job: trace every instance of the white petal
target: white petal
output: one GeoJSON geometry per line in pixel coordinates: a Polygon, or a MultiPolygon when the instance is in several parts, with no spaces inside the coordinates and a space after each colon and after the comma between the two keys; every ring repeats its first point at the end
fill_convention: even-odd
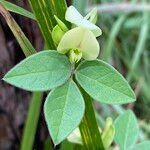
{"type": "Polygon", "coordinates": [[[86,30],[85,35],[84,33],[84,38],[82,40],[80,47],[81,50],[83,55],[83,58],[87,60],[93,60],[97,58],[99,54],[100,49],[99,44],[97,40],[93,34],[90,30],[86,30]]]}
{"type": "Polygon", "coordinates": [[[77,11],[75,7],[71,6],[67,9],[65,17],[65,19],[73,24],[76,24],[74,25],[79,26],[87,28],[93,32],[96,37],[100,36],[102,33],[101,29],[97,26],[92,23],[85,18],[77,11]]]}
{"type": "Polygon", "coordinates": [[[83,19],[83,16],[79,13],[75,7],[71,6],[69,7],[68,7],[65,15],[65,19],[70,22],[72,23],[80,21],[83,19]]]}
{"type": "Polygon", "coordinates": [[[80,27],[75,27],[77,28],[74,28],[65,33],[60,42],[57,48],[57,51],[64,54],[68,52],[68,50],[75,48],[78,48],[83,38],[85,30],[84,29],[80,27]]]}

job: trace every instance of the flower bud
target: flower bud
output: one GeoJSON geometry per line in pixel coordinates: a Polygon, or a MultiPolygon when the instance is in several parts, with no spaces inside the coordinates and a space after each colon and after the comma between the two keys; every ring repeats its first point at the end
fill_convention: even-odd
{"type": "Polygon", "coordinates": [[[61,31],[61,28],[57,25],[53,28],[52,33],[52,37],[55,44],[58,45],[61,40],[61,39],[65,33],[62,29],[61,31]]]}
{"type": "Polygon", "coordinates": [[[52,37],[55,44],[58,45],[62,37],[68,30],[67,26],[55,15],[54,16],[54,17],[57,23],[57,25],[53,28],[52,33],[52,37]]]}
{"type": "Polygon", "coordinates": [[[82,57],[82,52],[78,49],[71,49],[69,52],[69,59],[71,63],[77,63],[82,57]]]}
{"type": "Polygon", "coordinates": [[[56,21],[58,25],[61,29],[62,31],[67,32],[68,30],[67,26],[55,15],[54,16],[56,21]]]}
{"type": "Polygon", "coordinates": [[[108,149],[111,144],[113,141],[115,133],[115,128],[113,124],[112,118],[107,118],[104,130],[102,133],[102,137],[103,143],[106,149],[108,149]]]}

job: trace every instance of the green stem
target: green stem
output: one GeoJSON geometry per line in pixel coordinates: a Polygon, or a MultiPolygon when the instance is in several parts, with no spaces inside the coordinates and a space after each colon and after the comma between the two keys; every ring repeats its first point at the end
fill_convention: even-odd
{"type": "Polygon", "coordinates": [[[40,92],[37,92],[33,93],[31,101],[29,107],[30,105],[29,109],[25,126],[24,130],[23,137],[21,145],[21,150],[32,150],[33,148],[34,139],[36,132],[38,122],[40,113],[40,109],[42,104],[42,98],[43,94],[40,92]]]}
{"type": "Polygon", "coordinates": [[[94,109],[92,103],[91,97],[82,89],[81,90],[84,98],[85,104],[85,114],[82,121],[81,122],[80,126],[79,127],[82,139],[83,144],[85,149],[88,150],[104,150],[104,148],[101,136],[96,119],[94,109]]]}

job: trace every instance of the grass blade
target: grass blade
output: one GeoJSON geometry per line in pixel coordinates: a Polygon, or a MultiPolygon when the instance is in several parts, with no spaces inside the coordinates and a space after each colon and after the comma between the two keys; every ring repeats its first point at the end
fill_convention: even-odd
{"type": "Polygon", "coordinates": [[[31,19],[36,20],[34,15],[32,15],[34,14],[30,12],[21,7],[14,4],[10,2],[4,0],[0,0],[0,3],[3,4],[3,5],[7,10],[17,14],[19,14],[26,17],[31,19]]]}
{"type": "Polygon", "coordinates": [[[91,97],[81,88],[80,88],[82,92],[82,93],[85,103],[86,108],[84,117],[83,118],[79,127],[82,139],[83,144],[85,149],[88,150],[94,150],[98,149],[100,150],[104,150],[104,147],[102,139],[99,131],[97,122],[95,117],[95,113],[93,108],[92,101],[91,97]]]}
{"type": "Polygon", "coordinates": [[[21,150],[32,150],[33,148],[34,139],[37,127],[38,119],[39,121],[40,110],[42,103],[42,99],[41,101],[43,94],[40,92],[35,92],[34,94],[33,92],[32,98],[30,104],[30,106],[33,106],[29,108],[28,116],[26,122],[24,130],[26,132],[24,132],[22,141],[23,141],[21,145],[21,150]]]}
{"type": "Polygon", "coordinates": [[[49,1],[49,5],[51,9],[51,10],[53,13],[53,15],[55,15],[59,18],[69,27],[70,27],[70,23],[68,23],[65,19],[65,14],[67,7],[66,1],[64,0],[42,0],[48,3],[49,1]]]}
{"type": "Polygon", "coordinates": [[[149,31],[148,33],[149,27],[149,16],[147,12],[144,12],[143,17],[144,22],[142,26],[141,27],[141,28],[138,41],[136,47],[135,52],[134,52],[131,64],[131,73],[130,71],[127,77],[127,80],[130,81],[132,77],[132,72],[134,71],[138,64],[140,59],[146,43],[147,37],[148,39],[149,31]]]}
{"type": "Polygon", "coordinates": [[[121,28],[123,23],[125,20],[127,16],[128,15],[122,15],[122,17],[121,15],[115,23],[114,23],[110,34],[108,39],[106,43],[106,48],[105,46],[104,51],[102,55],[102,59],[105,61],[108,61],[111,56],[112,51],[114,44],[116,38],[121,28]]]}
{"type": "Polygon", "coordinates": [[[11,30],[16,38],[23,51],[26,56],[32,55],[32,54],[36,53],[36,51],[33,47],[32,45],[23,32],[19,26],[8,11],[4,8],[2,4],[0,4],[0,12],[6,21],[11,30]]]}
{"type": "Polygon", "coordinates": [[[49,4],[50,0],[48,3],[44,3],[47,1],[43,0],[29,0],[30,3],[32,7],[32,9],[35,15],[39,25],[41,31],[45,40],[47,47],[51,49],[55,49],[55,46],[52,38],[51,33],[52,30],[55,25],[55,20],[53,16],[53,14],[50,7],[49,8],[49,4]]]}
{"type": "Polygon", "coordinates": [[[66,4],[64,0],[33,0],[29,0],[30,3],[32,7],[34,13],[38,22],[42,33],[45,40],[46,44],[49,49],[56,49],[56,48],[53,41],[51,34],[52,30],[55,26],[56,25],[56,21],[54,17],[54,15],[58,15],[56,16],[61,19],[64,23],[69,26],[69,25],[65,20],[64,15],[65,17],[66,5],[66,4]]]}

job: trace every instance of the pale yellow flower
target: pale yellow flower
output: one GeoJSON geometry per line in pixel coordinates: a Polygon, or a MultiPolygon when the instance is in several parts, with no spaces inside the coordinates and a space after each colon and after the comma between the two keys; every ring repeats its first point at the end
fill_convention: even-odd
{"type": "Polygon", "coordinates": [[[75,28],[74,28],[65,33],[60,42],[58,45],[57,50],[60,53],[65,54],[71,52],[69,51],[73,51],[73,56],[77,58],[73,58],[73,60],[75,59],[77,63],[81,58],[82,57],[87,60],[93,60],[97,58],[99,54],[100,49],[99,44],[96,38],[92,32],[88,29],[84,27],[77,27],[75,28]]]}

